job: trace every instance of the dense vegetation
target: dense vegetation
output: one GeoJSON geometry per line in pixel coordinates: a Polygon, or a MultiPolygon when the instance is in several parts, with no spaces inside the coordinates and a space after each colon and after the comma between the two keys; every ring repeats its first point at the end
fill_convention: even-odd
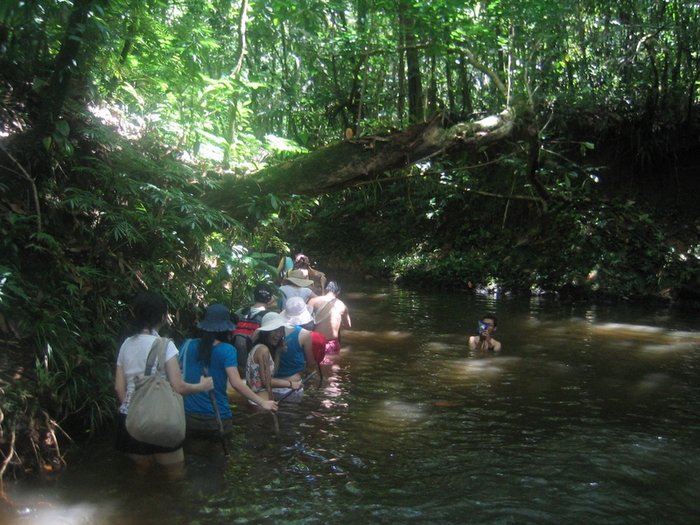
{"type": "Polygon", "coordinates": [[[133,293],[146,287],[164,292],[172,305],[174,336],[188,329],[200,305],[215,300],[239,306],[256,280],[271,275],[278,256],[292,243],[312,252],[325,267],[369,271],[407,282],[466,288],[493,287],[521,292],[596,293],[617,297],[697,297],[700,286],[700,250],[696,207],[700,30],[700,8],[683,0],[493,0],[489,1],[321,0],[252,2],[213,0],[9,0],[0,4],[0,326],[0,481],[8,472],[45,471],[61,467],[64,438],[89,434],[110,422],[114,408],[111,377],[118,337],[133,293]],[[466,134],[464,124],[497,114],[510,116],[514,132],[504,135],[476,134],[489,142],[451,142],[422,159],[411,158],[379,176],[368,167],[379,159],[382,144],[400,140],[399,130],[429,120],[466,134]],[[265,169],[300,170],[309,152],[320,152],[342,140],[377,152],[360,171],[370,175],[350,180],[319,169],[307,174],[317,189],[277,191],[265,183],[265,169]],[[334,191],[323,182],[333,175],[334,191]]]}

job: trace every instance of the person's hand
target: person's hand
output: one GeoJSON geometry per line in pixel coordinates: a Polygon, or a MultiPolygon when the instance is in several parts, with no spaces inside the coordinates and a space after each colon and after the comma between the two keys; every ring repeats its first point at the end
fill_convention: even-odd
{"type": "Polygon", "coordinates": [[[490,334],[488,330],[485,330],[479,334],[479,340],[477,344],[477,349],[480,350],[488,349],[490,345],[490,334]]]}
{"type": "Polygon", "coordinates": [[[276,401],[272,400],[264,400],[264,402],[260,405],[264,410],[269,411],[275,413],[278,409],[278,405],[276,401]]]}
{"type": "Polygon", "coordinates": [[[303,383],[299,380],[295,381],[291,381],[291,389],[296,391],[303,387],[303,383]]]}
{"type": "Polygon", "coordinates": [[[201,376],[200,379],[199,385],[202,391],[204,392],[212,390],[214,387],[213,379],[214,378],[210,377],[201,376]]]}

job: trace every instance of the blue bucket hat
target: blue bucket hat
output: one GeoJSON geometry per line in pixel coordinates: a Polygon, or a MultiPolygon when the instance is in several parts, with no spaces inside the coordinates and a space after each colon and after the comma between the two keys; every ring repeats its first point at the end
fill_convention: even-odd
{"type": "Polygon", "coordinates": [[[222,304],[215,304],[207,306],[203,319],[198,322],[197,326],[201,329],[208,332],[222,332],[234,330],[235,325],[231,320],[230,312],[226,306],[222,304]]]}

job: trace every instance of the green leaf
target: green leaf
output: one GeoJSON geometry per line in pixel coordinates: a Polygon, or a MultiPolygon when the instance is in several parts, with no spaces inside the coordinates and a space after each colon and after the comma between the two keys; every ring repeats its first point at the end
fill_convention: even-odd
{"type": "Polygon", "coordinates": [[[133,85],[128,82],[124,82],[121,86],[121,90],[122,89],[132,96],[137,103],[141,106],[144,106],[145,102],[144,98],[139,94],[133,85]]]}
{"type": "Polygon", "coordinates": [[[63,120],[58,120],[55,125],[56,131],[61,136],[65,138],[69,136],[70,131],[70,127],[67,121],[63,120]]]}

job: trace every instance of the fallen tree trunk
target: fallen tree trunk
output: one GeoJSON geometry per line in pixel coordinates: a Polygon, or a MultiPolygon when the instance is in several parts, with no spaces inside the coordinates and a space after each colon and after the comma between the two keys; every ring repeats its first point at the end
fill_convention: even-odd
{"type": "Polygon", "coordinates": [[[473,122],[465,122],[448,125],[442,115],[437,115],[429,121],[412,126],[405,130],[384,136],[373,136],[347,140],[333,144],[292,160],[268,167],[246,177],[225,177],[221,190],[204,196],[207,203],[220,209],[231,210],[236,203],[242,204],[249,195],[270,193],[283,194],[319,195],[377,178],[387,172],[458,151],[480,151],[490,145],[515,137],[517,130],[528,128],[517,123],[511,112],[505,112],[473,122]]]}

